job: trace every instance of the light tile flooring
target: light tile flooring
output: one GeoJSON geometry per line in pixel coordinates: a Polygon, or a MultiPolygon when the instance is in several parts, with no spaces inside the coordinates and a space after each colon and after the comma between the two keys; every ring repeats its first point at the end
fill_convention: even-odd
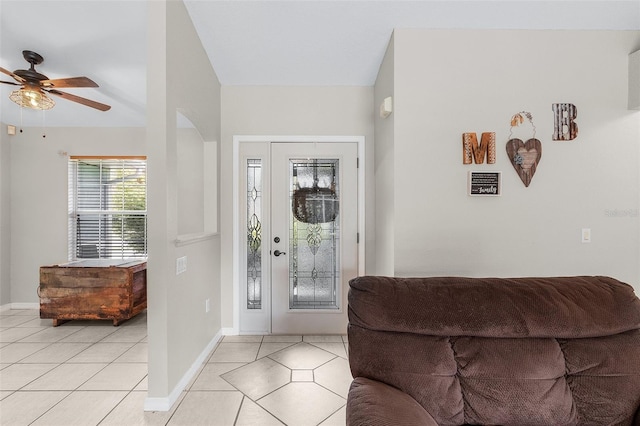
{"type": "Polygon", "coordinates": [[[108,425],[126,426],[139,425],[262,425],[345,425],[346,398],[351,379],[347,357],[346,336],[227,336],[218,345],[170,412],[144,412],[143,407],[147,392],[147,339],[146,312],[115,328],[110,321],[70,321],[54,329],[50,320],[41,320],[37,310],[12,310],[0,312],[0,425],[19,425],[69,426],[108,425]]]}

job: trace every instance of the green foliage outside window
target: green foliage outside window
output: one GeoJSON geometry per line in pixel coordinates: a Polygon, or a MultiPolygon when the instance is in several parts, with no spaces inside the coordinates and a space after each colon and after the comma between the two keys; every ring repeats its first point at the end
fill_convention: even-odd
{"type": "Polygon", "coordinates": [[[110,182],[114,182],[108,189],[109,204],[112,205],[114,210],[133,211],[139,211],[144,214],[140,214],[128,213],[120,215],[114,214],[111,223],[112,232],[119,236],[122,240],[124,245],[138,254],[146,254],[146,173],[142,172],[141,170],[125,166],[111,171],[112,175],[110,182]],[[122,208],[117,208],[119,203],[122,208]]]}

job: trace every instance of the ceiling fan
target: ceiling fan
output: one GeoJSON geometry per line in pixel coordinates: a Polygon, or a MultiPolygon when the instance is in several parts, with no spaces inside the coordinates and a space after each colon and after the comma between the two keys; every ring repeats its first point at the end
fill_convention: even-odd
{"type": "Polygon", "coordinates": [[[21,106],[39,110],[51,109],[56,103],[46,95],[53,95],[97,109],[101,111],[107,111],[112,107],[95,101],[57,90],[59,88],[69,88],[98,87],[97,83],[86,77],[77,77],[57,79],[51,79],[35,70],[35,66],[43,62],[43,57],[37,53],[25,49],[22,53],[25,60],[31,64],[30,69],[26,70],[17,70],[12,72],[0,67],[0,72],[12,77],[17,83],[9,81],[0,81],[0,83],[18,86],[22,87],[12,92],[9,99],[21,106]]]}

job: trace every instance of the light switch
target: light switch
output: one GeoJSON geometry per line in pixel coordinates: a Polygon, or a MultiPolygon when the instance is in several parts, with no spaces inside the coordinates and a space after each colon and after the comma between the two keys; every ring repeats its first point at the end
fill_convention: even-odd
{"type": "Polygon", "coordinates": [[[581,239],[582,243],[590,243],[591,241],[591,229],[589,228],[583,228],[582,231],[582,237],[581,239]]]}
{"type": "Polygon", "coordinates": [[[187,258],[188,257],[185,256],[178,258],[176,260],[176,275],[186,272],[187,266],[187,258]]]}

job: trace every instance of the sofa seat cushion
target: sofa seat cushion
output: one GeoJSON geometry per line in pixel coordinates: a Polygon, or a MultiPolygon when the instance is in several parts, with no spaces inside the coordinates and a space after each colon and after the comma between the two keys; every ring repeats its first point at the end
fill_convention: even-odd
{"type": "Polygon", "coordinates": [[[464,423],[464,405],[459,381],[457,377],[457,366],[448,337],[420,336],[408,333],[394,333],[373,331],[349,325],[349,355],[351,371],[354,378],[361,377],[389,384],[406,393],[418,402],[441,425],[459,425],[464,423]]]}
{"type": "Polygon", "coordinates": [[[623,333],[596,338],[560,340],[559,342],[566,361],[567,377],[580,418],[580,425],[601,425],[605,424],[626,425],[632,424],[640,426],[640,417],[633,423],[634,414],[640,405],[640,329],[623,333]]]}
{"type": "Polygon", "coordinates": [[[397,389],[382,383],[362,378],[356,378],[352,383],[349,391],[350,395],[347,408],[347,424],[353,426],[439,426],[436,422],[422,406],[405,393],[397,389]]]}

